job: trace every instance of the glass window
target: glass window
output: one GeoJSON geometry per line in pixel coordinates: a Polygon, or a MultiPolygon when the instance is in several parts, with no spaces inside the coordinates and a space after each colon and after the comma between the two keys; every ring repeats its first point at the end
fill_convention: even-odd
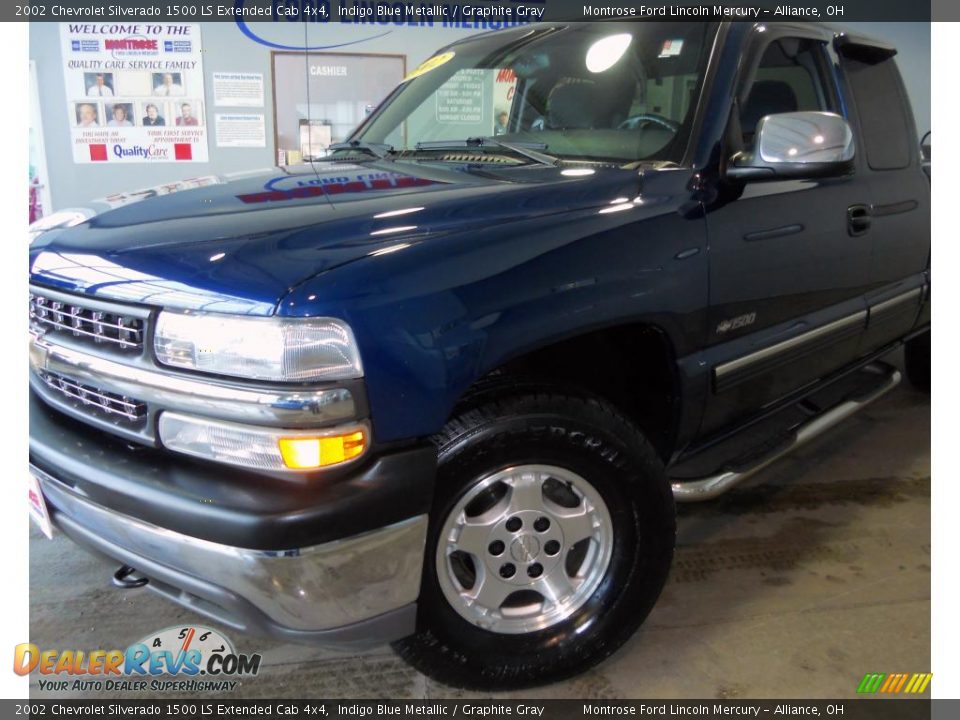
{"type": "Polygon", "coordinates": [[[286,152],[288,162],[293,156],[292,151],[306,159],[323,156],[328,145],[345,139],[391,91],[405,74],[405,60],[402,56],[362,54],[274,52],[272,56],[273,66],[275,134],[276,147],[286,152]]]}
{"type": "Polygon", "coordinates": [[[890,58],[876,63],[868,63],[845,57],[842,62],[847,79],[853,93],[867,160],[871,169],[876,170],[900,169],[909,166],[911,154],[910,146],[913,131],[907,115],[908,107],[901,91],[901,83],[894,59],[890,58]]]}
{"type": "Polygon", "coordinates": [[[830,86],[824,80],[823,44],[817,41],[797,38],[785,38],[773,42],[767,47],[763,54],[746,101],[741,107],[740,119],[745,147],[751,147],[757,123],[765,115],[802,111],[835,111],[832,95],[825,89],[830,86]]]}
{"type": "Polygon", "coordinates": [[[448,52],[440,52],[399,87],[354,139],[391,145],[395,150],[415,151],[417,144],[499,136],[505,141],[538,143],[554,156],[626,162],[651,159],[676,160],[683,151],[714,28],[704,23],[653,23],[631,24],[598,23],[554,28],[501,31],[450,47],[448,52]]]}

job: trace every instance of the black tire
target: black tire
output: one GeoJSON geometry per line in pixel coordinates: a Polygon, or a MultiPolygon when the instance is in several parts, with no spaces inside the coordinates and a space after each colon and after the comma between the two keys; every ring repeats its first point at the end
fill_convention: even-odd
{"type": "Polygon", "coordinates": [[[928,331],[908,341],[905,345],[905,372],[908,379],[915,388],[928,393],[931,387],[931,333],[928,331]]]}
{"type": "Polygon", "coordinates": [[[416,634],[393,644],[397,653],[420,672],[444,684],[479,690],[517,689],[557,681],[580,673],[613,653],[641,625],[659,597],[669,572],[675,543],[676,523],[672,492],[661,461],[643,434],[606,402],[583,392],[529,385],[507,397],[492,391],[476,394],[435,439],[439,450],[438,484],[428,535],[416,634]],[[474,626],[454,610],[444,596],[437,577],[436,549],[441,526],[459,498],[479,479],[502,469],[530,463],[560,466],[578,473],[598,491],[609,509],[613,531],[613,550],[604,577],[584,605],[554,626],[523,634],[496,633],[474,626]]]}

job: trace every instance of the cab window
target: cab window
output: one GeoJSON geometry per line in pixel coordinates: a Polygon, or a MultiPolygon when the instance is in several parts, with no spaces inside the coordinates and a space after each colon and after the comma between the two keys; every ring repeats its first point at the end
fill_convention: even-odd
{"type": "Polygon", "coordinates": [[[767,115],[803,111],[835,111],[835,103],[827,81],[823,43],[809,39],[793,38],[784,38],[772,42],[766,49],[763,54],[746,101],[741,105],[740,120],[745,147],[752,147],[756,127],[760,119],[767,115]]]}
{"type": "Polygon", "coordinates": [[[855,101],[867,160],[871,170],[895,170],[907,167],[911,159],[911,137],[913,133],[908,115],[909,106],[901,90],[902,86],[894,58],[890,57],[880,62],[870,63],[851,58],[844,58],[842,64],[855,101]]]}

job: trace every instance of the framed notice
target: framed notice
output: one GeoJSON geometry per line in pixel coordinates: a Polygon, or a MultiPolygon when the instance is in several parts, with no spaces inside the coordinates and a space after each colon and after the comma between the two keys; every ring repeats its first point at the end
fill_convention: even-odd
{"type": "Polygon", "coordinates": [[[61,39],[68,113],[74,163],[122,163],[207,162],[208,149],[200,25],[175,23],[119,25],[61,23],[61,39]]]}
{"type": "Polygon", "coordinates": [[[265,118],[262,113],[249,114],[245,113],[238,113],[224,114],[216,113],[215,118],[216,144],[221,148],[231,147],[236,148],[259,148],[266,147],[265,118]]]}
{"type": "Polygon", "coordinates": [[[259,73],[221,72],[212,73],[214,99],[215,106],[244,107],[264,107],[264,83],[263,74],[259,73]]]}

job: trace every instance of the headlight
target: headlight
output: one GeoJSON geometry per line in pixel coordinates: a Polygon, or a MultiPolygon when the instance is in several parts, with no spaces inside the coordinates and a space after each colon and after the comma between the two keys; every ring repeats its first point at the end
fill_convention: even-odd
{"type": "Polygon", "coordinates": [[[342,380],[362,377],[363,373],[359,353],[352,331],[346,323],[333,318],[252,318],[214,314],[165,312],[160,312],[154,337],[154,347],[158,361],[168,366],[238,377],[274,381],[342,380]]]}

